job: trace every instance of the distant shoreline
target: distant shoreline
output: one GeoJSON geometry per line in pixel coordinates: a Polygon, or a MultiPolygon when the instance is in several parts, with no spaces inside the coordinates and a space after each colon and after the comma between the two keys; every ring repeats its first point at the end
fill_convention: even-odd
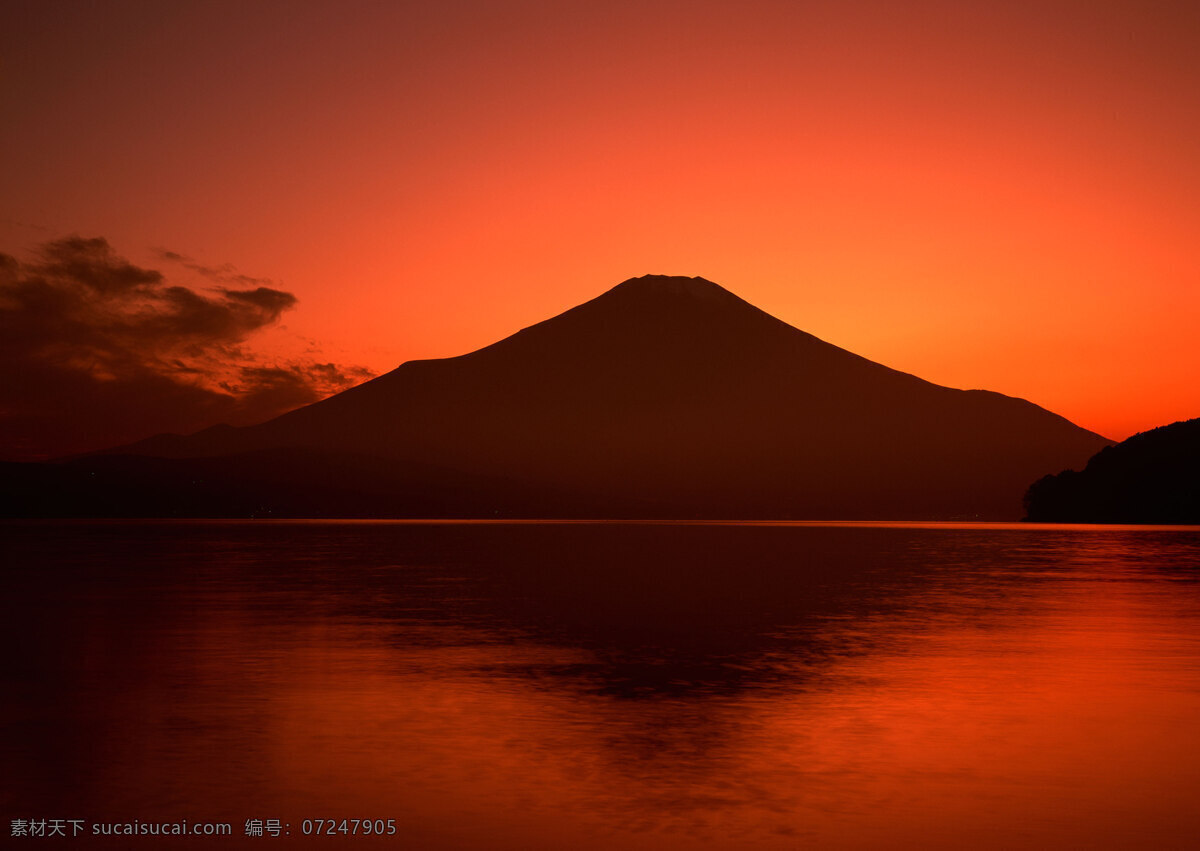
{"type": "Polygon", "coordinates": [[[1027,521],[853,520],[753,520],[610,518],[352,518],[326,517],[298,518],[146,517],[0,517],[0,525],[69,524],[119,525],[124,524],[169,525],[328,525],[362,526],[383,525],[412,526],[534,526],[545,525],[568,526],[662,526],[769,527],[867,529],[911,529],[981,531],[1071,531],[1200,532],[1200,525],[1139,523],[1055,523],[1027,521]]]}

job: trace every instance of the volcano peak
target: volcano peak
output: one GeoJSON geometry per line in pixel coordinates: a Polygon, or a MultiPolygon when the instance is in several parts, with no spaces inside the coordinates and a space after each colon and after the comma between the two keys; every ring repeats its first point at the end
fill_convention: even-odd
{"type": "Polygon", "coordinates": [[[647,274],[639,277],[630,278],[617,286],[615,290],[632,292],[665,294],[706,299],[734,297],[728,290],[709,280],[698,276],[683,276],[647,274]]]}

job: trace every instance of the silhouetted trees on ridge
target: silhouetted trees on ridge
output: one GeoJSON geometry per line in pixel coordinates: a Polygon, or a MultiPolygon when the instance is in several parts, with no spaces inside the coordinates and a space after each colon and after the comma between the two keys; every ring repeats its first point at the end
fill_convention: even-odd
{"type": "Polygon", "coordinates": [[[1026,520],[1043,522],[1200,524],[1200,417],[1164,426],[1136,435],[1117,445],[1106,447],[1090,459],[1083,471],[1068,470],[1043,477],[1030,487],[1025,498],[1026,520]]]}

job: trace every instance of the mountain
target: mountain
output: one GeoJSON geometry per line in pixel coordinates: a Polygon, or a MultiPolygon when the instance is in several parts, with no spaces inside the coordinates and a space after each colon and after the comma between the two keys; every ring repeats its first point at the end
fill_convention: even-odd
{"type": "MultiPolygon", "coordinates": [[[[353,389],[250,428],[217,427],[191,436],[161,436],[119,450],[120,454],[195,460],[279,451],[376,458],[398,470],[395,488],[405,490],[415,481],[486,480],[486,515],[545,513],[546,500],[561,497],[562,513],[678,517],[845,518],[1016,518],[1029,480],[1084,460],[1109,442],[1029,402],[986,391],[948,389],[872,362],[789,326],[706,279],[650,275],[625,281],[599,297],[472,353],[446,359],[413,361],[353,389]],[[421,477],[403,472],[421,464],[421,477]]],[[[355,491],[361,465],[351,462],[331,493],[355,491]]],[[[478,511],[479,494],[467,486],[458,499],[478,511]]],[[[341,513],[332,497],[314,513],[341,513]]],[[[447,511],[444,499],[428,510],[447,511]]],[[[426,513],[411,505],[401,513],[426,513]]]]}
{"type": "Polygon", "coordinates": [[[1106,447],[1089,460],[1082,471],[1068,470],[1042,478],[1031,486],[1026,497],[1027,520],[1048,522],[1200,524],[1200,417],[1164,426],[1136,435],[1117,445],[1106,447]]]}

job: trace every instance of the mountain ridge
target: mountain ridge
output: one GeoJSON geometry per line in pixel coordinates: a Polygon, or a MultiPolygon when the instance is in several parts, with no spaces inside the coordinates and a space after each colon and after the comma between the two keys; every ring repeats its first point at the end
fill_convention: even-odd
{"type": "Polygon", "coordinates": [[[1026,520],[1041,522],[1200,524],[1200,417],[1165,425],[1133,435],[1121,443],[1108,446],[1089,459],[1082,470],[1069,469],[1046,476],[1032,484],[1025,497],[1026,520]]]}

